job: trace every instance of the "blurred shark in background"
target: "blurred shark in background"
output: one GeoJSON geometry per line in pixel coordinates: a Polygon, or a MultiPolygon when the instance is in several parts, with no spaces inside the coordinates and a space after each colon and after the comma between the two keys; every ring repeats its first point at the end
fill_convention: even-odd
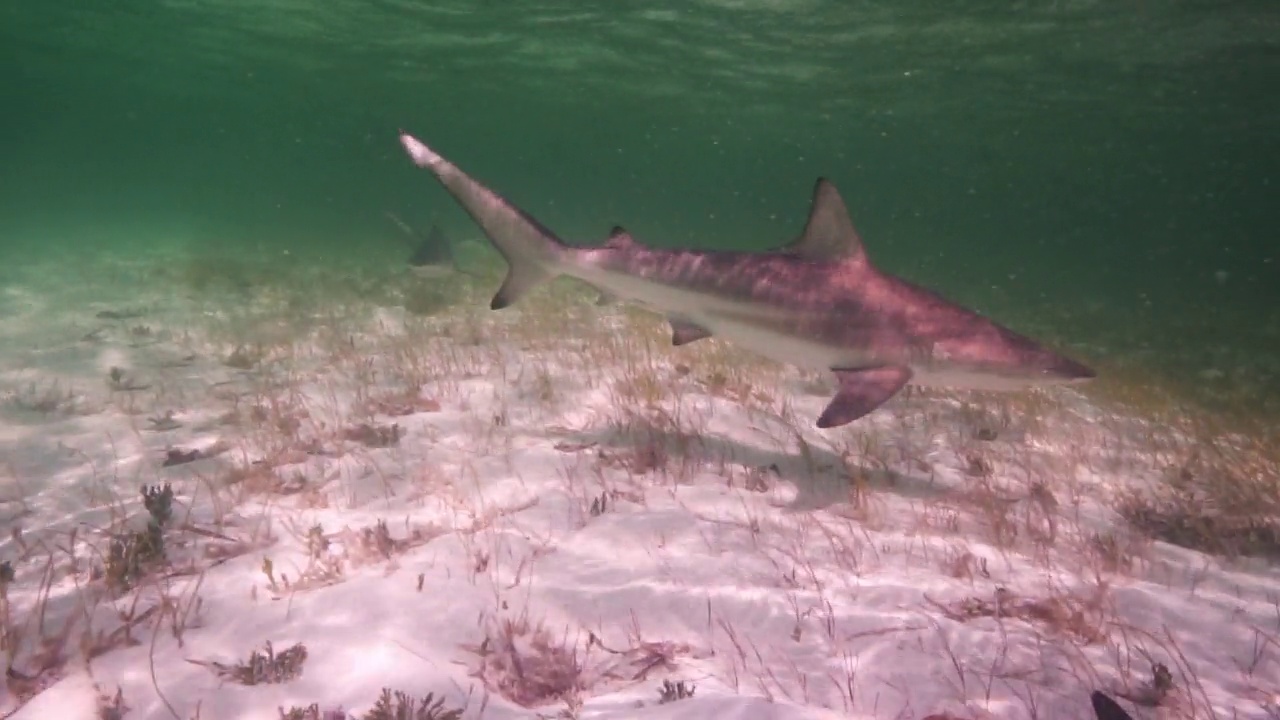
{"type": "Polygon", "coordinates": [[[386,211],[385,215],[396,225],[409,240],[412,247],[411,254],[407,260],[414,273],[422,277],[443,277],[456,272],[460,272],[454,252],[453,243],[437,222],[432,222],[428,231],[424,234],[416,230],[391,211],[386,211]]]}

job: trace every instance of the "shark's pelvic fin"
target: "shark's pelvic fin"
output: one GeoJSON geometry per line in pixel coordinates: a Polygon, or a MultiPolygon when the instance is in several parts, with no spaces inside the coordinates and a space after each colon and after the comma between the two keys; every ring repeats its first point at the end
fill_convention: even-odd
{"type": "Polygon", "coordinates": [[[712,332],[700,326],[693,323],[675,318],[669,318],[668,320],[672,330],[672,342],[673,346],[680,346],[688,344],[698,340],[707,338],[712,336],[712,332]]]}
{"type": "Polygon", "coordinates": [[[911,378],[913,372],[905,366],[883,366],[861,369],[833,369],[839,383],[839,388],[835,396],[818,419],[817,427],[824,429],[844,425],[860,418],[882,405],[903,388],[911,378]]]}
{"type": "Polygon", "coordinates": [[[783,248],[784,252],[815,262],[839,262],[865,266],[867,261],[862,242],[852,222],[846,207],[834,184],[824,178],[818,178],[814,188],[810,212],[803,232],[799,238],[783,248]]]}

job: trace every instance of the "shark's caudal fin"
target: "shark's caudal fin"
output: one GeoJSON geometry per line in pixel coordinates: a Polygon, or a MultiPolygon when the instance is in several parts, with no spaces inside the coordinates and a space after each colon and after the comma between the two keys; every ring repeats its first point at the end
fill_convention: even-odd
{"type": "Polygon", "coordinates": [[[430,170],[444,187],[480,226],[508,264],[508,273],[502,285],[491,301],[491,309],[502,309],[516,302],[535,286],[558,275],[557,266],[566,247],[562,241],[535,219],[465,173],[415,138],[402,131],[399,140],[416,165],[430,170]]]}

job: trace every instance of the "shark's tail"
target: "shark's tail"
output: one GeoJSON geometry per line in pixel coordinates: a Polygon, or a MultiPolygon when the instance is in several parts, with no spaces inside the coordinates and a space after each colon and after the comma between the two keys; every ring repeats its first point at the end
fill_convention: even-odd
{"type": "Polygon", "coordinates": [[[517,301],[536,285],[561,274],[558,268],[569,247],[535,219],[465,173],[415,138],[401,130],[400,141],[416,165],[429,169],[454,198],[481,227],[508,264],[508,271],[504,282],[491,301],[491,309],[502,309],[517,301]]]}

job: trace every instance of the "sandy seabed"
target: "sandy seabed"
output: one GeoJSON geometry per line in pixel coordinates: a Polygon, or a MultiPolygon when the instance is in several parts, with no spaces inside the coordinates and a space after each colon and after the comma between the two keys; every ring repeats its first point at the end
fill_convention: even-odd
{"type": "MultiPolygon", "coordinates": [[[[7,267],[0,281],[0,621],[10,669],[0,711],[11,718],[247,719],[367,717],[466,718],[1091,718],[1089,692],[1107,690],[1138,718],[1280,718],[1280,572],[1260,560],[1226,558],[1167,543],[1134,529],[1135,502],[1156,496],[1202,447],[1183,428],[1064,389],[1001,395],[910,391],[855,425],[822,432],[813,423],[833,392],[829,379],[762,362],[714,339],[672,349],[662,320],[625,308],[597,306],[583,288],[558,282],[502,313],[486,309],[497,276],[420,279],[399,270],[333,269],[270,258],[234,259],[157,254],[153,257],[76,256],[7,267]],[[429,700],[418,715],[395,715],[396,693],[429,700]]],[[[1218,439],[1259,473],[1275,471],[1242,440],[1218,439]]]]}

